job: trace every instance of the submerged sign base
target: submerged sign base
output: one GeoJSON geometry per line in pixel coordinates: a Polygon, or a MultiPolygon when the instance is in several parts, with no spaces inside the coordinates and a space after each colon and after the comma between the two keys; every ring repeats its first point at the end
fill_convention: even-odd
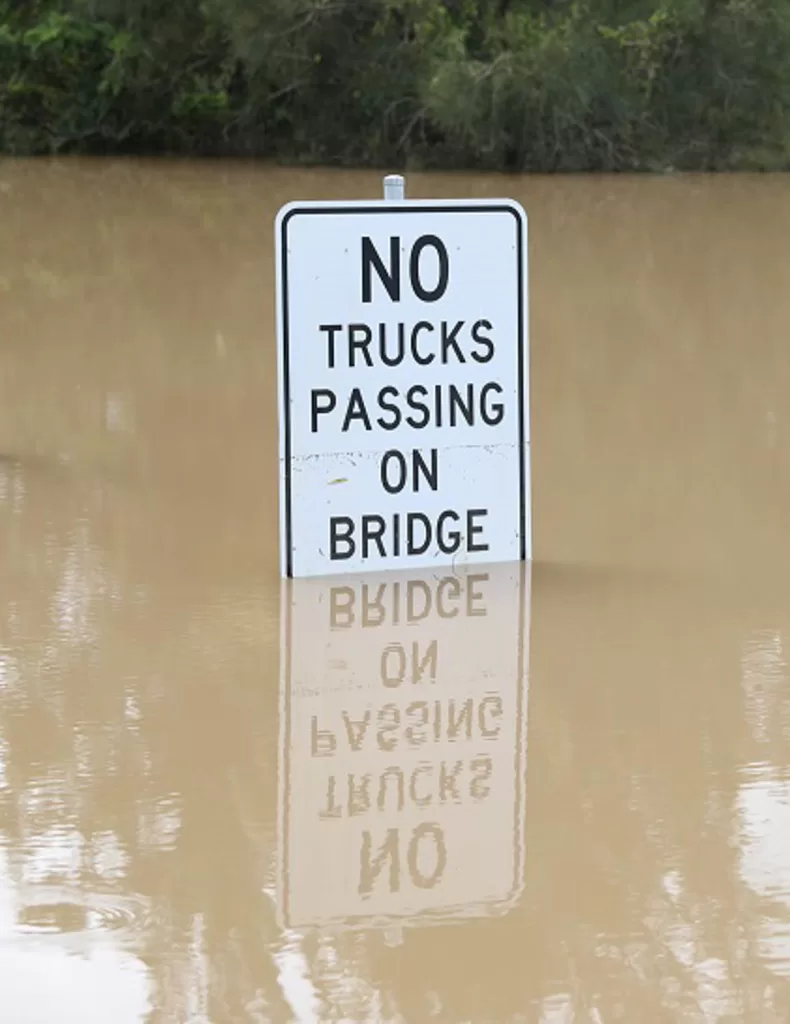
{"type": "Polygon", "coordinates": [[[290,577],[515,561],[531,558],[527,288],[527,221],[522,207],[511,201],[430,201],[291,204],[280,210],[276,224],[278,303],[282,575],[290,577]]]}
{"type": "Polygon", "coordinates": [[[480,566],[456,573],[440,570],[284,582],[282,615],[281,740],[278,897],[281,924],[292,929],[346,929],[427,924],[505,913],[518,900],[523,886],[530,591],[528,564],[480,566]]]}

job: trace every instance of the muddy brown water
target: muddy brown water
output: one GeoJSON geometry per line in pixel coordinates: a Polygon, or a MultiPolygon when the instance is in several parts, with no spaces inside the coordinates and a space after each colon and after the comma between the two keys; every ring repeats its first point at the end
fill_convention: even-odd
{"type": "Polygon", "coordinates": [[[410,175],[411,196],[514,196],[530,214],[535,563],[451,576],[421,575],[279,586],[272,223],[277,207],[291,198],[377,198],[380,175],[270,169],[245,165],[4,161],[0,169],[0,1020],[10,1023],[218,1024],[295,1021],[514,1022],[553,1024],[786,1022],[790,1016],[790,178],[510,178],[410,175]]]}

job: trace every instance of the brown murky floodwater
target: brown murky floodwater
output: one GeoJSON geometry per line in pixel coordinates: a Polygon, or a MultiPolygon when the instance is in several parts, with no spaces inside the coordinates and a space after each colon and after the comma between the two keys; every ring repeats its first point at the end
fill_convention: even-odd
{"type": "Polygon", "coordinates": [[[790,185],[788,177],[592,179],[409,178],[411,196],[513,195],[530,213],[535,564],[523,574],[509,566],[459,577],[414,577],[301,584],[279,593],[272,219],[289,198],[378,197],[380,175],[284,171],[235,165],[3,162],[0,166],[0,1014],[3,1024],[218,1024],[295,1021],[526,1022],[530,1024],[783,1023],[790,1019],[790,185]]]}

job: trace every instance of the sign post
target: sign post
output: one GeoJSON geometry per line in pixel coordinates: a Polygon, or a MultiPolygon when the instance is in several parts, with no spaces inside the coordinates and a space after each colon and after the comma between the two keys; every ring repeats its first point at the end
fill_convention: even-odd
{"type": "Polygon", "coordinates": [[[292,202],[280,210],[276,221],[281,505],[281,575],[318,576],[363,571],[470,565],[531,559],[531,511],[526,213],[512,200],[404,200],[401,176],[386,178],[384,201],[292,202]]]}

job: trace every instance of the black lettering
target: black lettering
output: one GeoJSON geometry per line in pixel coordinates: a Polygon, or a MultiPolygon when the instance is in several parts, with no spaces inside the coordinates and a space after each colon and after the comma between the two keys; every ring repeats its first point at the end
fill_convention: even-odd
{"type": "Polygon", "coordinates": [[[466,359],[458,344],[457,336],[464,324],[464,321],[458,321],[448,334],[448,324],[442,321],[441,335],[442,361],[445,366],[448,362],[448,350],[452,349],[458,362],[465,363],[466,359]]]}
{"type": "Polygon", "coordinates": [[[366,430],[370,431],[372,427],[362,395],[360,388],[353,388],[350,394],[345,417],[341,428],[343,432],[347,432],[353,420],[361,420],[366,430]]]}
{"type": "Polygon", "coordinates": [[[493,382],[489,382],[482,387],[480,396],[481,416],[486,425],[495,426],[502,422],[504,415],[504,406],[502,402],[493,402],[490,408],[487,400],[490,392],[495,392],[501,394],[503,390],[500,384],[493,382]]]}
{"type": "Polygon", "coordinates": [[[390,238],[390,267],[389,272],[385,267],[380,256],[369,237],[362,237],[362,301],[369,304],[372,300],[372,291],[371,268],[375,269],[376,273],[392,301],[396,302],[400,301],[400,240],[397,236],[390,238]]]}
{"type": "Polygon", "coordinates": [[[427,403],[418,401],[416,396],[419,395],[427,399],[428,391],[426,387],[418,384],[409,388],[406,395],[406,402],[409,408],[422,413],[422,420],[418,421],[411,415],[406,417],[406,423],[415,429],[421,429],[427,426],[430,420],[430,412],[427,403]]]}
{"type": "Polygon", "coordinates": [[[407,513],[407,555],[420,555],[425,553],[431,544],[432,534],[430,519],[424,513],[416,512],[407,513]],[[414,526],[418,523],[422,524],[424,534],[422,543],[418,546],[415,536],[414,526]]]}
{"type": "Polygon", "coordinates": [[[474,324],[471,330],[471,336],[473,341],[478,344],[484,346],[485,354],[481,354],[477,352],[471,353],[471,357],[477,362],[481,364],[489,362],[494,356],[495,351],[493,342],[490,338],[480,334],[480,329],[492,330],[492,324],[487,319],[481,319],[474,324]]]}
{"type": "Polygon", "coordinates": [[[370,552],[370,547],[371,543],[375,543],[381,557],[386,557],[386,551],[382,540],[385,530],[385,521],[383,517],[379,515],[363,515],[361,525],[362,551],[362,559],[368,559],[370,552]]]}
{"type": "Polygon", "coordinates": [[[433,325],[424,321],[419,321],[413,328],[411,332],[410,346],[413,359],[420,365],[427,365],[434,361],[436,353],[432,352],[424,356],[421,355],[417,346],[417,342],[418,336],[421,331],[427,330],[432,332],[435,329],[433,325]]]}
{"type": "Polygon", "coordinates": [[[316,433],[318,428],[318,415],[329,413],[335,409],[337,401],[335,393],[328,389],[313,389],[311,392],[311,432],[316,433]]]}
{"type": "Polygon", "coordinates": [[[445,535],[445,524],[449,519],[457,523],[460,517],[457,512],[450,510],[445,510],[439,516],[437,522],[437,543],[440,550],[445,554],[452,554],[458,551],[461,545],[462,540],[460,531],[457,529],[449,531],[447,538],[445,535]]]}
{"type": "Polygon", "coordinates": [[[327,332],[327,360],[329,368],[334,368],[335,364],[335,350],[334,337],[336,333],[342,330],[342,325],[319,325],[319,332],[327,332]]]}
{"type": "Polygon", "coordinates": [[[436,235],[422,235],[415,243],[412,249],[410,260],[410,277],[413,291],[418,298],[426,302],[434,302],[443,296],[448,286],[449,278],[449,259],[447,251],[442,241],[436,235]],[[420,274],[421,258],[424,250],[429,247],[434,249],[438,258],[439,270],[437,284],[433,289],[427,289],[423,287],[420,274]]]}
{"type": "Polygon", "coordinates": [[[392,430],[397,429],[401,422],[402,415],[398,406],[386,400],[390,396],[394,398],[398,396],[398,390],[394,387],[390,385],[383,388],[378,392],[377,401],[380,409],[392,414],[394,420],[387,422],[382,417],[378,417],[377,424],[384,430],[392,430]]]}
{"type": "Polygon", "coordinates": [[[430,489],[434,491],[438,491],[438,449],[431,449],[430,453],[431,459],[431,465],[429,466],[421,452],[416,449],[412,452],[413,462],[413,474],[412,487],[414,492],[417,493],[420,487],[420,477],[422,476],[430,489]]]}
{"type": "Polygon", "coordinates": [[[389,355],[387,349],[387,326],[384,322],[379,325],[379,350],[381,359],[384,364],[390,367],[396,366],[403,362],[405,355],[405,327],[403,323],[397,324],[397,338],[398,342],[396,355],[392,356],[389,355]]]}
{"type": "Polygon", "coordinates": [[[467,550],[470,552],[481,552],[489,550],[489,545],[486,541],[475,542],[475,536],[484,532],[484,526],[475,523],[475,519],[479,517],[485,517],[489,514],[487,509],[469,509],[467,512],[467,550]]]}
{"type": "Polygon", "coordinates": [[[380,471],[380,480],[385,491],[389,494],[396,494],[401,492],[406,486],[408,470],[405,456],[399,450],[388,450],[382,457],[380,471]],[[390,472],[389,467],[394,463],[396,464],[394,475],[390,472]]]}
{"type": "Polygon", "coordinates": [[[330,533],[330,560],[345,560],[354,556],[356,546],[353,539],[354,529],[354,522],[350,517],[340,516],[334,516],[329,519],[330,533]],[[340,544],[345,544],[345,550],[341,551],[340,544]]]}
{"type": "Polygon", "coordinates": [[[466,405],[458,388],[454,385],[449,385],[449,395],[450,403],[449,414],[450,426],[455,427],[458,422],[456,414],[459,409],[468,425],[473,426],[475,417],[474,414],[474,386],[470,382],[467,386],[466,405]]]}
{"type": "MultiPolygon", "coordinates": [[[[387,494],[400,494],[406,487],[409,477],[408,463],[405,455],[396,448],[383,453],[380,466],[380,481],[387,494]]],[[[416,494],[420,489],[422,479],[432,491],[438,490],[438,449],[431,449],[430,458],[430,466],[420,450],[414,449],[412,455],[411,489],[416,494]]],[[[397,512],[393,523],[398,523],[397,512]]]]}
{"type": "Polygon", "coordinates": [[[361,352],[364,357],[365,362],[370,368],[374,365],[372,357],[369,350],[372,338],[372,332],[369,326],[362,324],[350,324],[348,328],[349,360],[349,364],[352,368],[356,366],[356,355],[357,351],[361,352]]]}

